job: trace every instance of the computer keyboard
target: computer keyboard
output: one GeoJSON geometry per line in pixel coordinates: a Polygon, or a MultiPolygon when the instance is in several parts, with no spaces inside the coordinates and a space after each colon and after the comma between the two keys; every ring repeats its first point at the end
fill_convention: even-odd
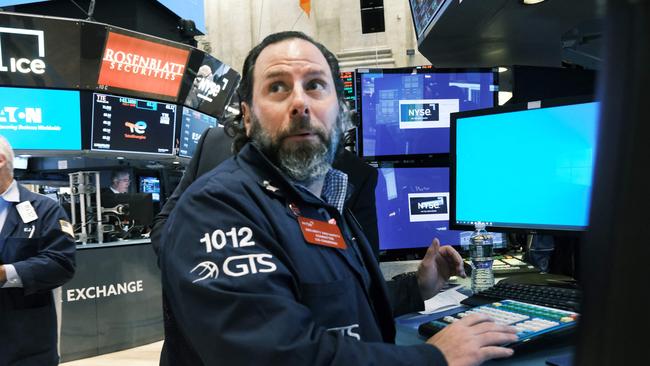
{"type": "Polygon", "coordinates": [[[473,306],[477,306],[502,300],[507,299],[515,300],[531,304],[572,311],[580,311],[580,305],[581,295],[579,290],[548,286],[516,283],[508,283],[501,281],[494,286],[464,299],[461,303],[465,305],[473,306]]]}
{"type": "Polygon", "coordinates": [[[570,333],[575,328],[579,315],[574,312],[555,309],[512,300],[504,300],[460,311],[458,313],[420,324],[418,329],[419,333],[427,338],[433,335],[448,325],[472,313],[479,313],[487,315],[497,323],[511,325],[517,329],[518,340],[505,346],[516,348],[533,340],[551,336],[570,333]]]}

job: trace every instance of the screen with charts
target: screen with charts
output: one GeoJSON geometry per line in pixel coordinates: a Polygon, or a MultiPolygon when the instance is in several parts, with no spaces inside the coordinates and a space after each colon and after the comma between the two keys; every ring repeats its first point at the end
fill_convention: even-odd
{"type": "Polygon", "coordinates": [[[0,135],[5,137],[15,150],[81,150],[80,96],[78,91],[42,89],[0,87],[0,135]]]}
{"type": "Polygon", "coordinates": [[[128,97],[93,93],[92,136],[91,149],[97,151],[112,151],[172,155],[173,147],[177,106],[173,104],[163,103],[128,97]]]}
{"type": "Polygon", "coordinates": [[[179,156],[183,157],[192,158],[199,140],[204,131],[209,128],[217,126],[217,118],[208,115],[183,106],[182,111],[181,128],[179,140],[179,156]]]}
{"type": "Polygon", "coordinates": [[[545,101],[520,105],[506,106],[487,111],[475,111],[455,115],[452,121],[452,187],[456,194],[452,199],[452,223],[461,227],[471,227],[475,221],[485,222],[489,227],[495,228],[543,231],[583,231],[588,227],[589,213],[600,104],[589,98],[584,100],[545,101]],[[498,167],[498,177],[494,168],[498,167]]]}
{"type": "Polygon", "coordinates": [[[358,111],[361,123],[359,142],[361,155],[367,160],[400,160],[406,155],[449,154],[449,135],[450,115],[455,112],[487,108],[494,106],[497,89],[496,82],[496,73],[491,69],[475,69],[471,70],[453,69],[408,68],[406,69],[357,70],[357,83],[358,111]]]}
{"type": "Polygon", "coordinates": [[[160,202],[160,180],[158,177],[146,176],[140,176],[139,179],[139,193],[150,193],[154,202],[160,202]]]}
{"type": "MultiPolygon", "coordinates": [[[[452,245],[457,246],[468,245],[471,231],[455,231],[449,229],[449,168],[443,167],[383,167],[379,168],[379,175],[377,187],[375,192],[380,251],[402,249],[427,248],[431,243],[434,237],[438,238],[443,245],[452,245]]],[[[495,249],[504,247],[505,243],[501,234],[494,234],[495,249]]]]}
{"type": "Polygon", "coordinates": [[[356,110],[356,105],[355,72],[353,71],[345,71],[340,73],[340,78],[343,84],[344,100],[348,103],[351,110],[356,110]]]}

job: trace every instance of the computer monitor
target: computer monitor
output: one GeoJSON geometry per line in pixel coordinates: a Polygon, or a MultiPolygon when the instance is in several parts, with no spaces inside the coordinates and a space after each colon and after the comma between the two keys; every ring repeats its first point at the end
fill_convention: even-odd
{"type": "Polygon", "coordinates": [[[91,150],[98,151],[110,151],[145,154],[166,155],[172,155],[173,151],[177,105],[121,96],[93,93],[92,129],[91,150]]]}
{"type": "Polygon", "coordinates": [[[179,138],[179,156],[183,157],[192,158],[199,140],[204,131],[209,128],[216,126],[218,122],[217,118],[211,116],[191,109],[183,106],[182,111],[181,128],[179,138]]]}
{"type": "Polygon", "coordinates": [[[0,134],[6,138],[14,150],[53,150],[59,152],[63,150],[81,150],[80,96],[78,91],[26,88],[0,87],[0,134]]]}
{"type": "Polygon", "coordinates": [[[348,103],[351,110],[356,110],[356,92],[355,71],[341,71],[339,75],[343,85],[344,100],[348,103]]]}
{"type": "Polygon", "coordinates": [[[590,98],[561,99],[500,107],[494,109],[452,114],[451,193],[451,226],[458,229],[469,229],[479,220],[494,230],[515,230],[549,232],[584,231],[588,226],[591,189],[598,124],[599,103],[590,98]]]}
{"type": "Polygon", "coordinates": [[[441,0],[409,0],[411,12],[417,39],[421,38],[427,28],[438,12],[447,1],[441,0]]]}
{"type": "MultiPolygon", "coordinates": [[[[380,260],[391,260],[405,258],[421,257],[430,245],[434,237],[438,238],[442,245],[450,245],[464,247],[469,246],[469,237],[472,231],[458,231],[449,229],[449,168],[443,167],[410,166],[396,164],[392,166],[380,167],[377,187],[375,192],[380,254],[380,260]]],[[[504,236],[498,233],[494,233],[494,242],[495,248],[506,248],[506,241],[504,236]]]]}
{"type": "MultiPolygon", "coordinates": [[[[153,214],[154,210],[153,206],[152,193],[124,193],[122,194],[102,194],[101,199],[101,204],[104,209],[108,209],[113,208],[119,205],[128,205],[127,212],[119,218],[123,221],[132,221],[132,226],[146,227],[152,224],[153,220],[153,214]]],[[[107,214],[110,216],[115,216],[115,214],[107,214]]]]}
{"type": "Polygon", "coordinates": [[[427,158],[441,153],[448,157],[449,149],[449,128],[450,114],[455,112],[494,107],[497,93],[497,74],[494,69],[436,69],[429,67],[394,69],[357,69],[357,111],[359,116],[360,126],[358,139],[360,155],[366,160],[379,161],[400,161],[406,156],[410,159],[427,158]]]}
{"type": "Polygon", "coordinates": [[[139,193],[150,193],[153,201],[158,203],[160,200],[160,180],[158,177],[148,176],[139,176],[139,193]]]}

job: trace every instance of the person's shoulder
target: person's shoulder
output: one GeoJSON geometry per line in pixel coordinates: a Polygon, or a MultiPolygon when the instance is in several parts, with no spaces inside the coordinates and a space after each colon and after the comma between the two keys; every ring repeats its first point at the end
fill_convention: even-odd
{"type": "Polygon", "coordinates": [[[28,201],[34,204],[37,209],[48,209],[46,210],[55,209],[62,209],[58,203],[58,202],[47,196],[37,193],[31,191],[19,184],[18,187],[20,194],[20,202],[28,201]]]}
{"type": "Polygon", "coordinates": [[[188,188],[186,193],[195,194],[215,194],[221,192],[238,192],[244,190],[255,183],[248,173],[247,175],[239,164],[235,157],[231,157],[211,170],[197,178],[188,188]]]}

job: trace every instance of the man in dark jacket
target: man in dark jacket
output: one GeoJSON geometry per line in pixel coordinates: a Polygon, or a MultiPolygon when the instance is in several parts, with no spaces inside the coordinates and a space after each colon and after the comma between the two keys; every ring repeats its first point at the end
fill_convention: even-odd
{"type": "Polygon", "coordinates": [[[57,318],[52,290],[62,285],[73,277],[75,267],[75,247],[73,230],[62,208],[54,201],[44,196],[31,192],[13,180],[13,152],[5,138],[0,135],[0,335],[0,365],[41,366],[57,365],[59,358],[57,350],[57,318]]]}
{"type": "MultiPolygon", "coordinates": [[[[452,324],[428,340],[426,344],[405,347],[394,345],[395,330],[392,310],[387,288],[365,235],[346,205],[349,189],[347,174],[331,167],[343,128],[342,91],[336,58],[324,47],[298,31],[270,35],[247,55],[239,91],[242,101],[242,122],[231,125],[235,133],[234,147],[238,154],[194,182],[183,194],[165,226],[160,258],[164,289],[186,346],[195,352],[198,364],[275,364],[292,365],[385,364],[451,364],[474,365],[491,358],[510,356],[513,351],[497,345],[517,340],[514,328],[493,323],[486,317],[474,314],[452,324]]],[[[435,239],[411,284],[417,283],[419,301],[436,293],[451,275],[462,274],[462,259],[452,247],[441,247],[435,239]]]]}

